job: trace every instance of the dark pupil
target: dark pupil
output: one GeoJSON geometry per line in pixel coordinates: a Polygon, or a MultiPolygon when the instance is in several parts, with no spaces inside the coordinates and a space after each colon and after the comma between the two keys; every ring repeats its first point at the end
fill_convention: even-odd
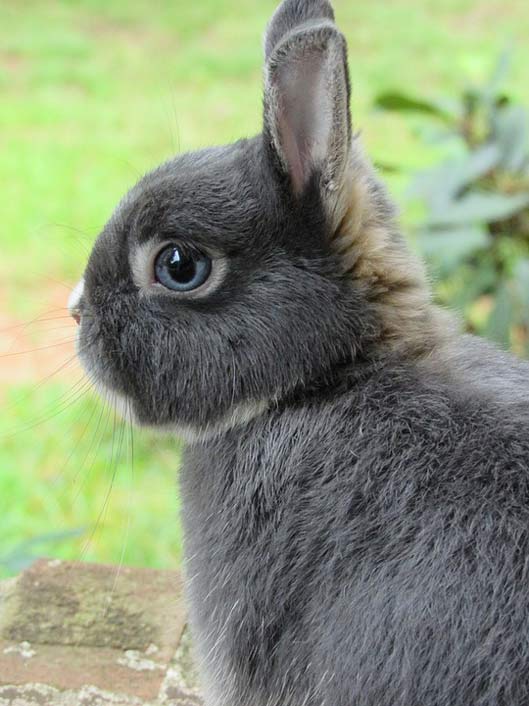
{"type": "Polygon", "coordinates": [[[188,284],[193,281],[196,275],[196,261],[182,254],[178,248],[174,248],[170,253],[167,262],[167,269],[170,276],[175,282],[182,284],[188,284]]]}
{"type": "Polygon", "coordinates": [[[212,263],[209,257],[197,251],[186,251],[176,245],[170,245],[163,250],[155,261],[155,277],[157,281],[168,289],[178,292],[188,292],[198,288],[208,279],[212,268],[212,263]]]}

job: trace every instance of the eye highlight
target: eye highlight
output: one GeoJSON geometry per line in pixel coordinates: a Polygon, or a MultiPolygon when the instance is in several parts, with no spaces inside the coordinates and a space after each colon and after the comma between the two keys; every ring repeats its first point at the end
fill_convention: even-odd
{"type": "Polygon", "coordinates": [[[157,256],[154,263],[154,274],[157,282],[171,291],[180,292],[189,292],[198,288],[206,282],[210,276],[212,269],[212,261],[208,256],[196,250],[186,250],[175,244],[169,244],[157,256]]]}

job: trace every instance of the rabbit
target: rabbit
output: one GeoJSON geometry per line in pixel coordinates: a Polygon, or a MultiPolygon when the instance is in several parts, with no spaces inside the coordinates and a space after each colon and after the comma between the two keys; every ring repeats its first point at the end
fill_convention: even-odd
{"type": "Polygon", "coordinates": [[[230,145],[177,156],[141,179],[121,202],[95,244],[69,310],[79,323],[78,356],[97,389],[139,425],[184,438],[186,445],[179,477],[185,540],[185,567],[191,626],[207,706],[527,706],[529,702],[529,365],[462,331],[456,320],[434,304],[423,265],[409,250],[400,231],[394,205],[363,152],[351,122],[347,48],[328,0],[284,0],[271,19],[265,37],[263,133],[230,145]]]}

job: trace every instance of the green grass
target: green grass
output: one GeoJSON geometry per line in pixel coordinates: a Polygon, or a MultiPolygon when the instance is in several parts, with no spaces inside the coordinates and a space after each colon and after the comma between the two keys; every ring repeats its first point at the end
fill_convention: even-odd
{"type": "MultiPolygon", "coordinates": [[[[81,272],[91,243],[122,194],[145,172],[173,153],[250,135],[260,130],[261,33],[276,3],[272,0],[206,0],[147,3],[142,0],[33,0],[25,3],[9,0],[0,4],[0,293],[4,313],[23,318],[44,310],[51,281],[75,282],[81,272]]],[[[124,450],[107,503],[107,490],[113,473],[111,419],[106,427],[91,471],[82,458],[90,431],[79,441],[88,413],[80,401],[46,423],[0,439],[0,493],[4,506],[0,521],[0,557],[25,539],[48,532],[98,525],[87,548],[87,535],[45,548],[48,552],[67,557],[162,566],[177,563],[180,551],[175,484],[178,450],[171,441],[151,440],[136,433],[134,473],[124,450]]],[[[350,44],[354,118],[374,159],[415,168],[433,158],[413,137],[409,123],[371,111],[372,98],[381,89],[404,88],[420,95],[454,94],[467,80],[482,79],[507,41],[515,44],[514,68],[508,88],[516,98],[527,100],[526,66],[529,62],[529,6],[525,0],[394,0],[390,3],[335,0],[337,16],[350,44]]],[[[11,399],[24,393],[21,403],[0,409],[0,434],[29,425],[66,390],[64,383],[8,392],[11,399]]],[[[398,197],[403,181],[392,176],[391,188],[398,197]]]]}
{"type": "Polygon", "coordinates": [[[20,542],[51,533],[64,534],[79,529],[79,536],[45,541],[28,549],[60,557],[148,566],[170,566],[178,564],[181,554],[181,540],[177,517],[176,471],[180,454],[178,442],[140,436],[116,418],[112,411],[103,408],[96,399],[82,388],[63,384],[48,384],[37,388],[30,386],[10,391],[0,423],[0,483],[2,490],[0,505],[1,528],[0,561],[11,553],[20,554],[20,542]]]}

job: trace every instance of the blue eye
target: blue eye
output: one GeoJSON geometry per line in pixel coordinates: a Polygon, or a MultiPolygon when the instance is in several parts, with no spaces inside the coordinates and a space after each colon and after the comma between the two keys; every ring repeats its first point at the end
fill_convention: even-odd
{"type": "Polygon", "coordinates": [[[211,273],[212,267],[211,258],[197,251],[186,251],[177,245],[171,244],[161,251],[156,258],[154,268],[156,281],[168,289],[177,292],[189,292],[196,289],[206,282],[211,273]]]}

